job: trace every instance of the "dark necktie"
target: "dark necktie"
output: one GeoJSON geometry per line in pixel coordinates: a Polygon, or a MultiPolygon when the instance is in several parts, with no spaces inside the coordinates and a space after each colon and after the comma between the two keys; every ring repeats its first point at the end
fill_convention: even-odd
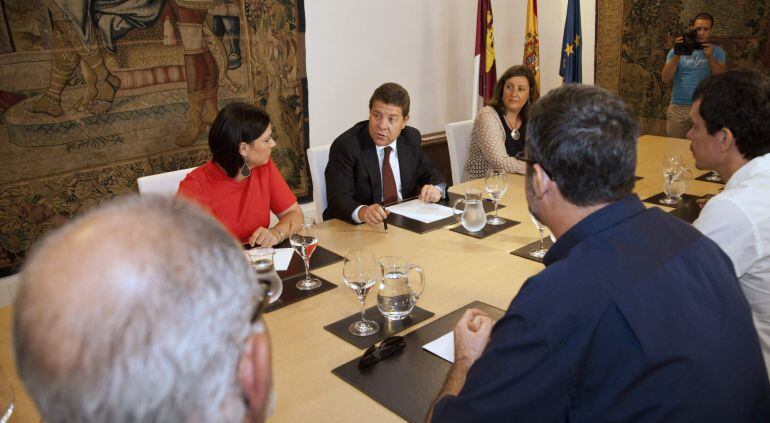
{"type": "Polygon", "coordinates": [[[384,150],[385,155],[383,160],[381,172],[383,183],[383,203],[386,204],[394,203],[398,201],[397,190],[395,179],[390,163],[390,155],[393,150],[392,147],[388,146],[384,150]]]}

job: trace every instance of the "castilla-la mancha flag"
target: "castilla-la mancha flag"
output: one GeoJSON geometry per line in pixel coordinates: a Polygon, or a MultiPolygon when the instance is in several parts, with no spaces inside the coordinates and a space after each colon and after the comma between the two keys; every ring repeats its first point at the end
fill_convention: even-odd
{"type": "Polygon", "coordinates": [[[537,0],[528,0],[526,25],[525,42],[523,60],[523,65],[534,73],[536,83],[539,93],[540,83],[540,76],[539,43],[537,9],[537,0]]]}
{"type": "Polygon", "coordinates": [[[493,18],[491,4],[491,0],[478,0],[476,36],[475,43],[474,72],[475,76],[478,80],[477,85],[478,93],[474,95],[473,108],[473,114],[475,115],[477,108],[478,95],[486,101],[492,98],[494,88],[496,81],[496,66],[494,46],[493,25],[493,18]]]}

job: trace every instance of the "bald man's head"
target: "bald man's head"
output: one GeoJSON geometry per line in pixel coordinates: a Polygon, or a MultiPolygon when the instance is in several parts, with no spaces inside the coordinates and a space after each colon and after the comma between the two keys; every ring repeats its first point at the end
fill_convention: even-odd
{"type": "Polygon", "coordinates": [[[47,237],[31,255],[22,272],[22,281],[15,312],[15,344],[20,373],[46,420],[86,421],[179,420],[191,415],[214,421],[240,420],[245,411],[239,401],[242,396],[236,376],[239,355],[250,328],[249,319],[255,297],[259,295],[254,276],[238,244],[217,222],[193,205],[175,198],[129,197],[90,212],[47,237]]]}

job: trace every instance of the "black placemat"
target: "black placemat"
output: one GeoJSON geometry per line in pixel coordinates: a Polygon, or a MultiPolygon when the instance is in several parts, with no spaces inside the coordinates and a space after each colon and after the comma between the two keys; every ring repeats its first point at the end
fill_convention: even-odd
{"type": "MultiPolygon", "coordinates": [[[[310,271],[344,260],[343,257],[319,245],[315,249],[310,261],[310,271]]],[[[305,269],[303,261],[297,254],[293,252],[288,269],[276,272],[282,278],[289,278],[300,274],[304,275],[305,269]]],[[[284,240],[283,242],[274,246],[273,248],[292,248],[289,240],[284,240]]],[[[254,248],[244,243],[243,248],[247,250],[254,248]]]]}
{"type": "Polygon", "coordinates": [[[325,279],[311,273],[311,278],[316,278],[321,281],[322,285],[316,289],[310,290],[300,290],[296,287],[296,283],[305,278],[304,271],[303,274],[287,278],[282,278],[283,290],[278,300],[268,305],[265,312],[268,313],[286,306],[314,296],[324,292],[328,291],[337,287],[337,285],[332,283],[325,279]]]}
{"type": "Polygon", "coordinates": [[[334,374],[352,385],[405,420],[413,422],[424,422],[429,408],[442,386],[451,364],[439,357],[423,349],[422,346],[451,331],[467,308],[478,308],[489,314],[493,319],[498,320],[503,316],[504,311],[484,303],[476,301],[461,308],[405,336],[406,347],[402,351],[391,357],[365,369],[358,369],[357,364],[360,357],[356,357],[349,362],[332,370],[334,374]]]}
{"type": "Polygon", "coordinates": [[[357,336],[350,333],[348,329],[353,322],[360,320],[360,311],[352,315],[323,327],[334,334],[359,348],[366,348],[379,341],[427,319],[433,316],[434,313],[415,306],[412,311],[404,320],[389,322],[379,311],[376,306],[366,309],[365,314],[367,320],[371,320],[377,322],[381,328],[377,333],[367,336],[357,336]]]}
{"type": "Polygon", "coordinates": [[[695,180],[697,180],[707,182],[724,185],[725,183],[721,178],[717,181],[706,179],[713,172],[707,172],[695,178],[695,180]]]}
{"type": "MultiPolygon", "coordinates": [[[[656,194],[643,200],[645,202],[667,207],[675,208],[678,207],[678,204],[672,204],[672,205],[661,203],[660,200],[666,196],[662,191],[661,193],[656,194]]],[[[689,194],[683,194],[681,198],[680,203],[683,201],[688,201],[693,200],[699,197],[689,194]]]]}
{"type": "MultiPolygon", "coordinates": [[[[405,216],[394,213],[390,213],[387,218],[388,225],[392,225],[420,234],[432,231],[458,222],[453,216],[452,216],[429,223],[425,223],[405,216]]],[[[451,208],[458,198],[464,198],[464,195],[449,192],[447,197],[441,200],[437,203],[451,208]]],[[[494,202],[485,198],[482,202],[484,208],[487,213],[494,211],[494,202]]],[[[458,206],[458,210],[463,210],[463,205],[458,206]]],[[[499,205],[498,210],[505,208],[503,205],[499,205]]]]}
{"type": "MultiPolygon", "coordinates": [[[[537,240],[520,248],[516,250],[511,252],[510,254],[541,263],[543,263],[543,259],[534,257],[529,254],[530,251],[539,247],[539,240],[537,240]]],[[[554,244],[550,236],[546,236],[543,241],[544,246],[547,250],[549,248],[554,244]]]]}
{"type": "Polygon", "coordinates": [[[500,225],[492,225],[488,223],[479,231],[473,232],[467,230],[460,224],[455,227],[450,229],[451,231],[470,236],[475,238],[482,239],[516,225],[520,224],[520,222],[510,219],[506,219],[506,222],[500,225]]]}
{"type": "Polygon", "coordinates": [[[698,217],[701,211],[701,207],[697,203],[695,199],[683,199],[677,206],[677,207],[670,211],[668,213],[678,217],[692,224],[698,217]]]}

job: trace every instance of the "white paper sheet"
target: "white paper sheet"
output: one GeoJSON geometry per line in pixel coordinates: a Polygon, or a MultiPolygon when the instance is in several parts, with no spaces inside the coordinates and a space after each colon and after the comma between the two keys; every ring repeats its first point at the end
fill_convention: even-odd
{"type": "Polygon", "coordinates": [[[411,200],[386,207],[388,211],[426,223],[431,223],[452,216],[453,212],[451,208],[441,205],[433,203],[426,203],[418,199],[411,200]]]}
{"type": "Polygon", "coordinates": [[[274,251],[275,252],[274,259],[274,266],[277,271],[283,271],[288,269],[291,259],[295,251],[291,248],[275,248],[274,251]]]}
{"type": "Polygon", "coordinates": [[[424,349],[454,364],[454,337],[453,332],[450,332],[434,340],[423,346],[424,349]]]}

